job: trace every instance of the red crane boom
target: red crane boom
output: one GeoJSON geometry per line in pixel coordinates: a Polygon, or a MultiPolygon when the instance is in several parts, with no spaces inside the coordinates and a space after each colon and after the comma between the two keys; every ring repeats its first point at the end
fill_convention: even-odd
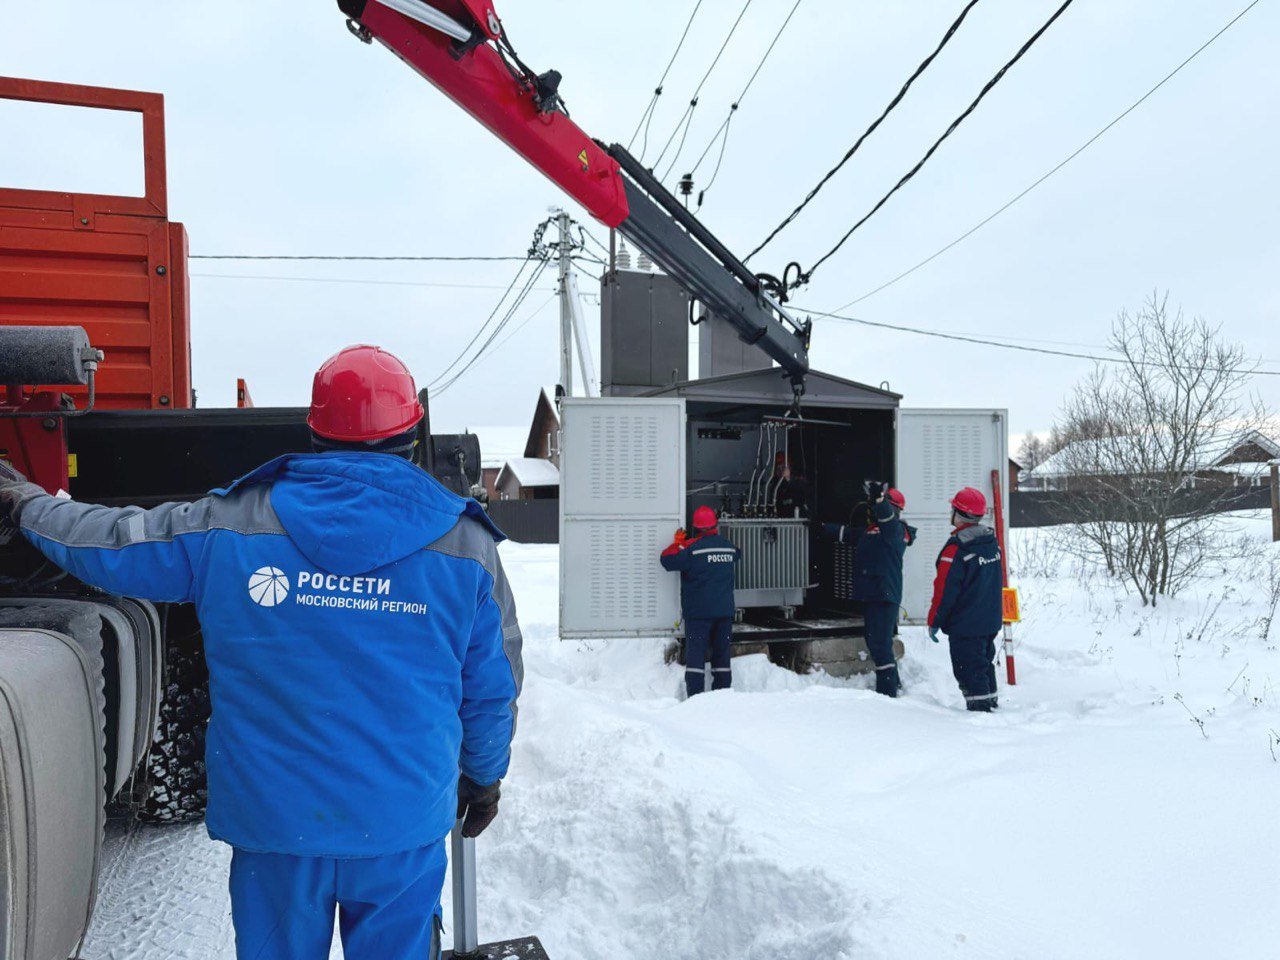
{"type": "Polygon", "coordinates": [[[489,0],[337,0],[352,32],[365,42],[381,42],[583,206],[604,225],[618,229],[680,283],[713,314],[733,325],[744,342],[756,344],[784,368],[799,396],[807,370],[810,322],[793,317],[780,302],[777,286],[753,274],[626,149],[616,144],[607,147],[589,136],[566,115],[558,93],[561,76],[555,70],[536,74],[520,60],[489,0]]]}

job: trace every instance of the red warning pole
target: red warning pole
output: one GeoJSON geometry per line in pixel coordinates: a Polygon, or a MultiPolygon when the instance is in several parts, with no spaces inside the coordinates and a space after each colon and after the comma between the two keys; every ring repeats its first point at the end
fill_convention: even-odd
{"type": "MultiPolygon", "coordinates": [[[[1006,591],[1009,585],[1007,553],[1005,541],[1005,527],[1002,488],[1000,470],[992,470],[992,483],[996,533],[1000,549],[1003,585],[1006,591]]],[[[1016,685],[1016,670],[1012,644],[1012,637],[1007,614],[1003,628],[1003,641],[1007,673],[1007,681],[1009,685],[1016,685]]]]}

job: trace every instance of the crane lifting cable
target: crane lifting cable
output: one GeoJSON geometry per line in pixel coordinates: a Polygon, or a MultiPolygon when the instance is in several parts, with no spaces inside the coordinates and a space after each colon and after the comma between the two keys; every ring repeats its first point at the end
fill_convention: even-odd
{"type": "Polygon", "coordinates": [[[1010,60],[987,82],[974,100],[948,127],[923,156],[867,213],[854,224],[830,250],[817,260],[809,270],[800,272],[796,282],[797,286],[807,284],[816,270],[836,253],[854,233],[883,207],[894,194],[918,173],[938,149],[977,107],[985,97],[1066,10],[1075,0],[1065,0],[1036,32],[1024,43],[1010,60]]]}
{"type": "Polygon", "coordinates": [[[979,0],[970,0],[951,24],[934,50],[920,63],[881,113],[857,139],[837,164],[822,177],[796,208],[775,227],[764,240],[743,259],[745,263],[766,246],[800,214],[825,186],[859,150],[862,145],[903,100],[915,82],[928,68],[956,34],[972,9],[976,6],[979,0]]]}

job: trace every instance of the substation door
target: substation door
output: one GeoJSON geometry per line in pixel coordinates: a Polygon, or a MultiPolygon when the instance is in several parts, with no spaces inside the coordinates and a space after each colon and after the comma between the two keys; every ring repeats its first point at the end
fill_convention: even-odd
{"type": "Polygon", "coordinates": [[[561,409],[560,632],[563,638],[653,637],[674,635],[679,617],[679,578],[660,567],[659,555],[685,520],[685,406],[682,398],[564,398],[561,409]]]}
{"type": "MultiPolygon", "coordinates": [[[[897,480],[908,504],[903,519],[918,528],[918,541],[907,550],[904,563],[904,588],[902,604],[908,623],[924,623],[928,615],[937,556],[951,531],[949,499],[962,487],[973,486],[987,495],[989,510],[994,510],[993,470],[1000,479],[1005,527],[1002,535],[1007,543],[1008,503],[1008,458],[1007,411],[994,409],[899,409],[897,424],[897,480]]],[[[990,512],[984,522],[994,524],[994,515],[990,512]]]]}

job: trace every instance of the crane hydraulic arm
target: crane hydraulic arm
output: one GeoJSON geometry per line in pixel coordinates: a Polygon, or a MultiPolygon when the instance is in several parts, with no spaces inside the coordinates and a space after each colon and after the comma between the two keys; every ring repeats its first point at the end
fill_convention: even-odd
{"type": "Polygon", "coordinates": [[[733,325],[742,341],[756,345],[783,368],[799,396],[808,370],[809,322],[793,317],[757,277],[666,189],[658,179],[621,145],[606,146],[590,137],[569,118],[559,96],[560,74],[552,70],[539,75],[525,67],[510,42],[489,0],[337,0],[352,33],[365,42],[380,41],[582,205],[604,225],[616,229],[646,253],[713,314],[733,325]]]}

